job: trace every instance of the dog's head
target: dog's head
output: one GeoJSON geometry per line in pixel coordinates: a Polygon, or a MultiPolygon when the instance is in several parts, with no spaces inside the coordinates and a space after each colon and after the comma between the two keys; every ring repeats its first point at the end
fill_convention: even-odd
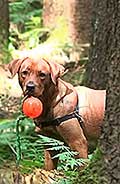
{"type": "Polygon", "coordinates": [[[64,74],[64,67],[56,63],[52,62],[50,62],[44,59],[37,60],[31,59],[33,58],[25,57],[27,58],[14,60],[8,65],[8,68],[11,74],[11,77],[14,77],[17,72],[18,74],[19,82],[25,96],[26,95],[31,95],[37,97],[39,97],[43,95],[44,91],[48,89],[52,86],[56,86],[57,84],[57,79],[64,74]]]}

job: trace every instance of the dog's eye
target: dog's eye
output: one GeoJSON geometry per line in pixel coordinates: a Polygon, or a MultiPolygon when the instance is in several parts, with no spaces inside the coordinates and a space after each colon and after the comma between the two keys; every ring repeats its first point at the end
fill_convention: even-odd
{"type": "Polygon", "coordinates": [[[39,75],[41,79],[45,79],[46,75],[45,73],[41,72],[40,71],[39,75]]]}
{"type": "Polygon", "coordinates": [[[24,79],[28,73],[28,71],[23,71],[21,74],[21,75],[24,79]]]}

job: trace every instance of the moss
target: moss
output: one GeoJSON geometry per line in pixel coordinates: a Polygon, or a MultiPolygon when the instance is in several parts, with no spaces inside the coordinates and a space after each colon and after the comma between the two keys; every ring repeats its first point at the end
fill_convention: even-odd
{"type": "Polygon", "coordinates": [[[80,171],[79,175],[78,176],[74,181],[73,183],[76,184],[100,184],[99,181],[99,177],[101,165],[101,162],[100,161],[102,157],[102,154],[99,148],[97,148],[94,154],[93,155],[93,156],[90,163],[84,170],[80,171]]]}

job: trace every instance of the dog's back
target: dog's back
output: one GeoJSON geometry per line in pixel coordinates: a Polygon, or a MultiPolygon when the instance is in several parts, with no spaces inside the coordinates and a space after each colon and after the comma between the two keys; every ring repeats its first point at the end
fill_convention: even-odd
{"type": "Polygon", "coordinates": [[[104,117],[105,105],[105,101],[106,91],[104,90],[96,90],[92,89],[82,86],[77,86],[76,89],[78,94],[79,102],[79,112],[82,117],[83,117],[84,125],[83,125],[85,133],[87,137],[92,139],[99,137],[101,129],[102,122],[104,117]]]}

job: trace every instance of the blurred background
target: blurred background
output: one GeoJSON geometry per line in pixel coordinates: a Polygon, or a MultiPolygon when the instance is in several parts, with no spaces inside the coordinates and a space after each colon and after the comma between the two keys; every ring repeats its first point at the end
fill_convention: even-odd
{"type": "Polygon", "coordinates": [[[120,99],[119,94],[120,87],[119,82],[120,70],[120,64],[119,60],[120,56],[120,23],[119,19],[120,8],[118,0],[69,0],[0,0],[0,184],[16,184],[20,183],[37,184],[47,183],[76,184],[80,183],[83,184],[120,183],[119,166],[119,135],[120,99]],[[61,142],[46,137],[42,137],[35,134],[33,121],[26,118],[20,121],[19,128],[16,130],[18,120],[21,115],[21,105],[22,93],[17,80],[17,75],[11,80],[9,72],[5,70],[5,64],[8,64],[11,60],[25,56],[28,52],[30,54],[35,53],[39,56],[49,60],[52,60],[63,65],[68,71],[62,78],[74,85],[85,85],[97,89],[107,89],[107,100],[106,104],[105,125],[102,130],[102,135],[95,153],[89,154],[88,160],[74,159],[76,153],[72,151],[61,142]],[[43,169],[44,165],[43,145],[47,145],[52,149],[60,152],[59,156],[60,160],[57,171],[47,172],[43,169]],[[84,162],[88,167],[82,171],[78,172],[77,167],[83,164],[84,162]],[[21,148],[21,158],[18,165],[17,160],[19,156],[18,151],[21,148]],[[20,145],[18,150],[18,136],[20,145]],[[102,158],[100,149],[104,153],[102,158]],[[100,176],[100,170],[104,171],[100,176]],[[97,181],[101,176],[101,182],[97,181]]]}

